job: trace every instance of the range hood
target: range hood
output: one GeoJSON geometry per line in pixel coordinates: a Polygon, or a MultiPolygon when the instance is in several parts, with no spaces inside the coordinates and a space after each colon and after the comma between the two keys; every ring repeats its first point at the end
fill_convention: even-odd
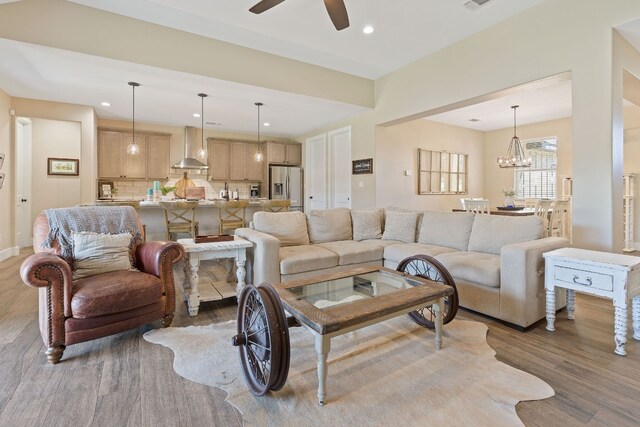
{"type": "Polygon", "coordinates": [[[177,169],[191,169],[204,170],[208,169],[208,166],[200,161],[192,157],[189,157],[189,153],[188,149],[190,145],[198,143],[202,141],[198,138],[199,129],[195,127],[189,126],[185,126],[184,153],[184,158],[179,162],[172,166],[172,168],[177,169]]]}

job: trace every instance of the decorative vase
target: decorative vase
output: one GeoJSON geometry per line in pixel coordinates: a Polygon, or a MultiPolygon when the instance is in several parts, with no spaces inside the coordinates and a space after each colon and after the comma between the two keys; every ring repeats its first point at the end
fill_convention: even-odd
{"type": "Polygon", "coordinates": [[[515,206],[514,197],[512,196],[505,196],[504,201],[504,205],[507,207],[513,207],[515,206]]]}

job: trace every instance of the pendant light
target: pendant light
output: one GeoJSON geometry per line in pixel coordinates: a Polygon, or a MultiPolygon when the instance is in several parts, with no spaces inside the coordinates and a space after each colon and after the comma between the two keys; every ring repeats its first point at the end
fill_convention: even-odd
{"type": "Polygon", "coordinates": [[[132,139],[127,148],[127,154],[132,155],[137,155],[140,153],[140,149],[138,145],[135,141],[135,88],[141,85],[136,82],[127,82],[132,88],[133,95],[132,100],[133,98],[132,109],[132,139]]]}
{"type": "Polygon", "coordinates": [[[527,154],[522,143],[516,134],[516,110],[520,105],[515,105],[511,107],[514,112],[514,135],[511,140],[506,157],[497,157],[497,163],[500,168],[529,167],[531,166],[532,160],[527,154]]]}
{"type": "Polygon", "coordinates": [[[258,163],[263,161],[263,155],[261,151],[261,145],[260,147],[261,142],[260,137],[260,107],[264,105],[264,104],[260,102],[257,102],[253,105],[256,105],[258,113],[257,114],[258,119],[257,124],[257,135],[258,149],[255,154],[255,159],[258,163]]]}
{"type": "Polygon", "coordinates": [[[198,158],[206,161],[207,157],[207,150],[204,144],[204,98],[208,96],[207,94],[203,93],[198,93],[198,96],[201,97],[201,147],[196,156],[198,158]]]}

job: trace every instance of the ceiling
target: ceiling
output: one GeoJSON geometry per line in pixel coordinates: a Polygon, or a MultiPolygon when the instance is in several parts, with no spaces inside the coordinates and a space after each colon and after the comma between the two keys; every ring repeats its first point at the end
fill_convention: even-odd
{"type": "MultiPolygon", "coordinates": [[[[258,0],[129,0],[125,2],[106,0],[70,0],[76,3],[191,32],[369,78],[378,77],[533,6],[544,0],[492,0],[474,12],[462,6],[467,0],[405,0],[398,2],[383,0],[345,0],[351,21],[349,28],[339,32],[334,29],[320,0],[289,0],[258,16],[247,11],[258,0]],[[375,33],[366,36],[361,30],[365,24],[375,25],[375,33]]],[[[136,121],[177,126],[200,126],[200,119],[192,116],[200,111],[199,91],[211,94],[205,101],[205,121],[219,123],[205,128],[234,132],[255,133],[257,129],[257,113],[254,102],[262,101],[261,119],[272,125],[261,130],[263,135],[293,137],[353,116],[367,110],[362,107],[137,64],[4,39],[0,39],[0,88],[12,96],[93,106],[99,118],[131,120],[131,89],[125,82],[136,81],[143,85],[136,90],[136,121]],[[110,108],[100,106],[101,101],[111,102],[110,108]]],[[[522,124],[571,116],[570,83],[564,82],[556,87],[520,92],[512,97],[497,99],[430,117],[434,120],[480,130],[488,130],[513,126],[511,105],[519,103],[518,122],[522,124]],[[468,122],[472,118],[479,118],[480,122],[468,122]]]]}

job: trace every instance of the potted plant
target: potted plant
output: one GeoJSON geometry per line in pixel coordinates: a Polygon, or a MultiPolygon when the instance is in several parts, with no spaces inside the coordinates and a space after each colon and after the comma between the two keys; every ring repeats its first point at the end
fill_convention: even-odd
{"type": "Polygon", "coordinates": [[[168,200],[172,198],[168,196],[168,194],[173,192],[176,188],[175,186],[160,186],[159,189],[161,191],[162,195],[162,200],[168,200]]]}
{"type": "Polygon", "coordinates": [[[515,207],[515,202],[514,198],[517,194],[515,188],[511,188],[507,189],[503,189],[502,191],[505,198],[504,199],[504,206],[509,207],[515,207]]]}

